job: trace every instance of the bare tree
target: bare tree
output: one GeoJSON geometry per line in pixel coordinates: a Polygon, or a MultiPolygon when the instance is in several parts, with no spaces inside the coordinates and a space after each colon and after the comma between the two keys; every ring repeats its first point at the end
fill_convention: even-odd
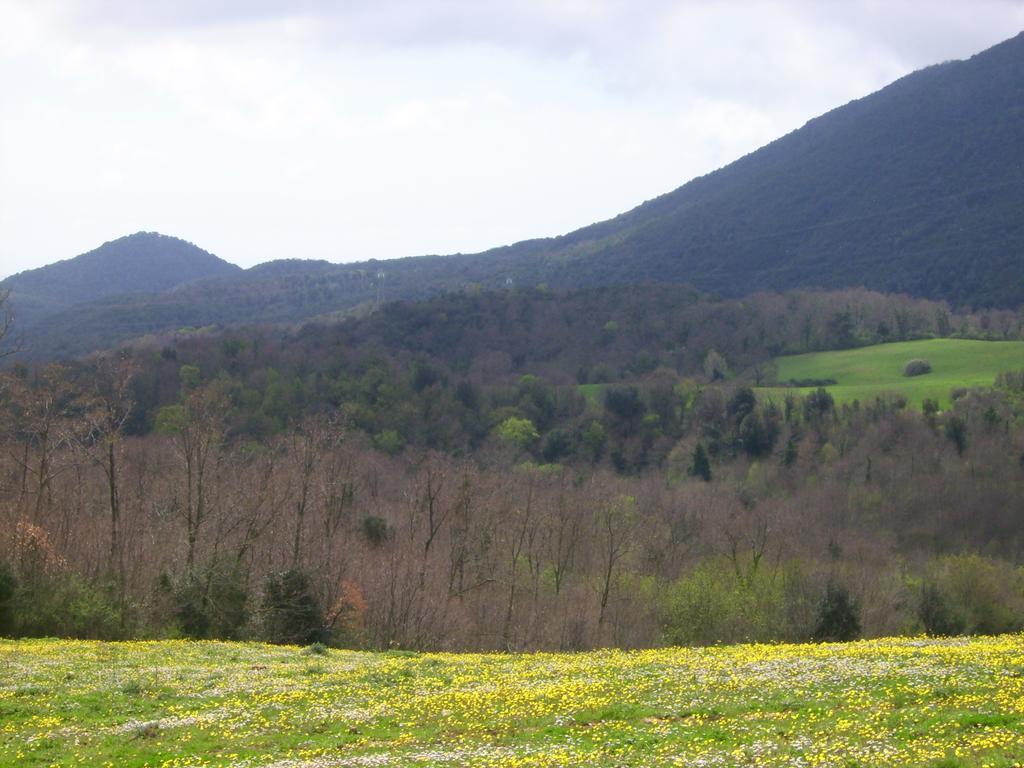
{"type": "Polygon", "coordinates": [[[14,458],[21,471],[19,505],[24,510],[29,498],[33,498],[31,518],[35,524],[40,521],[44,504],[51,500],[52,481],[66,467],[59,464],[62,449],[71,441],[74,429],[72,419],[80,408],[79,395],[62,366],[51,363],[33,378],[27,375],[9,377],[9,410],[12,432],[20,443],[14,442],[14,458]]]}
{"type": "Polygon", "coordinates": [[[598,508],[595,521],[596,525],[597,543],[599,548],[600,604],[598,623],[599,631],[605,622],[609,601],[618,577],[621,561],[632,549],[637,522],[636,501],[632,496],[621,495],[598,508]]]}
{"type": "Polygon", "coordinates": [[[0,289],[0,359],[14,354],[21,350],[21,345],[18,341],[11,339],[15,321],[15,316],[10,304],[10,289],[0,289]]]}
{"type": "Polygon", "coordinates": [[[87,444],[97,446],[101,449],[98,455],[94,453],[94,461],[101,466],[106,477],[110,530],[110,544],[108,568],[123,580],[124,568],[120,533],[121,515],[119,476],[119,455],[124,426],[133,410],[134,404],[131,395],[131,387],[137,368],[127,352],[99,357],[95,362],[92,378],[93,386],[89,395],[85,414],[88,426],[87,444]]]}
{"type": "Polygon", "coordinates": [[[222,437],[227,406],[226,399],[216,386],[196,386],[187,393],[183,404],[165,407],[157,415],[157,430],[173,437],[175,449],[182,463],[185,474],[185,501],[183,513],[186,521],[187,550],[186,567],[190,574],[194,571],[196,550],[199,534],[208,513],[207,502],[208,480],[217,458],[217,449],[222,437]]]}
{"type": "MultiPolygon", "coordinates": [[[[311,416],[304,420],[290,435],[289,453],[290,461],[298,467],[298,491],[295,500],[295,527],[292,545],[292,568],[298,567],[302,550],[302,539],[308,511],[314,491],[314,481],[318,470],[326,458],[327,454],[341,439],[341,434],[334,422],[323,416],[311,416]]],[[[346,502],[343,495],[341,502],[342,506],[346,502]]]]}

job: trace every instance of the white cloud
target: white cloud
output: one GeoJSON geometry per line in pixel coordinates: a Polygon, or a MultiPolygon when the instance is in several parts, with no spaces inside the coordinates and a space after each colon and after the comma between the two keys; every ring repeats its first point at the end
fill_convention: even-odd
{"type": "Polygon", "coordinates": [[[933,61],[968,55],[1013,34],[1024,22],[1020,3],[989,0],[971,4],[935,2],[924,17],[917,3],[723,2],[622,1],[440,2],[358,0],[352,3],[178,0],[174,3],[0,1],[0,275],[74,255],[121,234],[148,228],[179,235],[242,265],[284,256],[339,260],[478,250],[528,237],[557,234],[617,213],[735,159],[827,110],[933,61]]]}

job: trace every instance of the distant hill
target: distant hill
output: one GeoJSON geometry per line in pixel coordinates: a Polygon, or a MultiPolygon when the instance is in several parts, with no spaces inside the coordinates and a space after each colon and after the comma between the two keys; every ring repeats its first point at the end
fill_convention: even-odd
{"type": "MultiPolygon", "coordinates": [[[[86,270],[62,289],[30,290],[26,272],[7,281],[23,305],[44,319],[25,329],[38,355],[70,355],[139,335],[185,326],[302,321],[392,300],[421,298],[450,290],[548,285],[553,288],[674,282],[726,296],[740,296],[761,289],[861,287],[947,301],[955,307],[1018,307],[1024,298],[1024,33],[966,60],[935,65],[901,79],[878,92],[834,110],[740,160],[614,218],[559,237],[526,241],[479,254],[421,257],[343,265],[288,259],[242,272],[207,254],[210,273],[186,275],[172,268],[163,287],[152,279],[135,288],[114,268],[116,283],[86,270]],[[124,295],[132,291],[164,291],[158,295],[124,295]]],[[[36,273],[87,259],[89,254],[36,273]]]]}
{"type": "Polygon", "coordinates": [[[0,284],[11,291],[11,304],[21,324],[31,325],[47,314],[58,312],[65,308],[115,295],[141,293],[159,293],[185,283],[208,277],[238,273],[241,269],[184,240],[156,233],[140,232],[105,243],[87,253],[40,268],[22,272],[4,279],[0,284]]]}

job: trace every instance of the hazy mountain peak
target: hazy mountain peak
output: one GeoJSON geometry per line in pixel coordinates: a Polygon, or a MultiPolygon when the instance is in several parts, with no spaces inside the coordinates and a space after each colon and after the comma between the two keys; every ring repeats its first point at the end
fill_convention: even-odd
{"type": "Polygon", "coordinates": [[[84,302],[119,294],[160,292],[197,279],[238,272],[239,268],[182,239],[153,232],[139,232],[107,242],[83,254],[39,268],[25,271],[6,278],[2,284],[12,291],[11,303],[22,322],[49,311],[84,302]]]}

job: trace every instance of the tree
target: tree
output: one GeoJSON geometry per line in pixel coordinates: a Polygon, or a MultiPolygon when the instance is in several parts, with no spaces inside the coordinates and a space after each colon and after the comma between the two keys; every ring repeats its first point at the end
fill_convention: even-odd
{"type": "Polygon", "coordinates": [[[57,363],[47,366],[33,378],[29,378],[28,371],[8,378],[8,392],[10,431],[21,440],[13,457],[20,470],[19,501],[24,511],[29,498],[33,498],[31,516],[33,523],[38,524],[41,519],[44,505],[51,500],[53,480],[68,466],[59,463],[63,448],[71,443],[81,425],[77,420],[81,413],[80,393],[70,380],[65,368],[57,363]]]}
{"type": "Polygon", "coordinates": [[[324,417],[311,416],[292,429],[289,450],[289,456],[298,469],[299,479],[299,487],[295,502],[295,526],[292,550],[292,569],[298,568],[302,547],[302,538],[311,495],[314,476],[326,453],[340,438],[333,425],[324,417]]]}
{"type": "Polygon", "coordinates": [[[710,482],[712,478],[712,474],[709,457],[703,443],[698,442],[694,450],[690,470],[690,475],[701,479],[705,482],[710,482]]]}
{"type": "Polygon", "coordinates": [[[858,607],[844,586],[830,580],[820,603],[818,613],[818,621],[813,636],[814,640],[824,642],[848,642],[860,636],[861,628],[858,607]]]}
{"type": "Polygon", "coordinates": [[[120,536],[121,514],[118,453],[124,426],[134,407],[130,389],[137,367],[126,352],[102,357],[96,360],[92,375],[92,389],[90,393],[86,415],[89,426],[88,443],[100,447],[100,454],[93,459],[102,467],[106,478],[110,531],[109,570],[118,575],[119,581],[123,582],[123,563],[120,536]]]}
{"type": "Polygon", "coordinates": [[[599,506],[596,518],[597,542],[599,553],[599,563],[600,591],[598,628],[603,627],[610,598],[618,577],[621,562],[629,553],[633,547],[635,531],[638,521],[635,496],[620,495],[610,503],[599,506]]]}
{"type": "Polygon", "coordinates": [[[704,359],[703,366],[703,371],[708,380],[713,381],[725,379],[728,372],[728,368],[725,358],[716,351],[712,349],[707,354],[704,359]]]}
{"type": "Polygon", "coordinates": [[[262,617],[265,639],[269,642],[279,644],[306,644],[324,640],[324,621],[319,603],[313,591],[308,574],[295,569],[291,569],[283,572],[271,574],[266,581],[262,606],[262,617]]]}
{"type": "Polygon", "coordinates": [[[528,419],[511,416],[504,421],[497,427],[496,433],[501,439],[514,445],[523,450],[528,449],[540,438],[535,425],[528,419]]]}
{"type": "Polygon", "coordinates": [[[193,388],[185,390],[183,404],[163,407],[157,414],[156,425],[157,432],[172,436],[185,473],[185,496],[184,515],[186,523],[187,547],[186,569],[189,573],[193,573],[199,534],[208,513],[207,500],[209,475],[223,431],[228,402],[216,384],[204,387],[197,385],[193,388]]]}
{"type": "Polygon", "coordinates": [[[0,289],[0,359],[12,355],[19,351],[20,347],[17,343],[10,345],[11,335],[14,325],[15,317],[9,301],[10,293],[9,289],[0,289]]]}
{"type": "Polygon", "coordinates": [[[963,418],[952,413],[945,422],[944,429],[947,438],[953,442],[958,455],[962,457],[966,450],[968,437],[967,425],[963,418]]]}

